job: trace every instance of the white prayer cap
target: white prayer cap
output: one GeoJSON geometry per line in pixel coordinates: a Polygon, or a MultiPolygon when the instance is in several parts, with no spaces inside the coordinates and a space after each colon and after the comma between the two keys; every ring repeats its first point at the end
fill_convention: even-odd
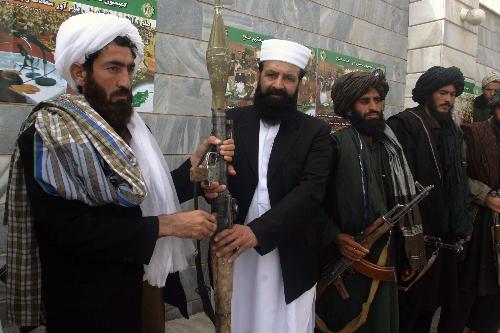
{"type": "Polygon", "coordinates": [[[310,58],[311,53],[310,49],[302,45],[295,42],[285,40],[273,39],[268,40],[264,40],[262,43],[260,53],[260,62],[271,60],[283,61],[294,65],[302,69],[306,67],[310,58]]]}
{"type": "Polygon", "coordinates": [[[500,82],[500,73],[498,72],[492,71],[485,76],[482,81],[482,86],[483,88],[490,83],[495,82],[500,82]]]}
{"type": "Polygon", "coordinates": [[[77,91],[77,85],[71,76],[70,68],[73,63],[77,63],[81,64],[85,63],[86,57],[100,50],[119,36],[127,36],[136,47],[135,54],[136,54],[134,75],[143,59],[144,45],[137,29],[128,19],[109,14],[97,13],[86,13],[77,15],[71,17],[61,24],[56,39],[56,48],[54,56],[56,69],[59,73],[73,90],[77,91]]]}

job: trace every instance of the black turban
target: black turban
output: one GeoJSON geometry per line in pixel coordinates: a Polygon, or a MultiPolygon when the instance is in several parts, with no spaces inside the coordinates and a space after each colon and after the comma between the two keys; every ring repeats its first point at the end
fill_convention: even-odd
{"type": "Polygon", "coordinates": [[[331,93],[335,113],[343,118],[347,117],[347,113],[351,110],[352,106],[360,97],[371,89],[376,89],[379,93],[382,100],[385,98],[389,90],[389,86],[385,79],[384,73],[380,70],[376,70],[372,73],[362,72],[352,72],[344,75],[335,80],[331,93]]]}
{"type": "Polygon", "coordinates": [[[441,88],[448,85],[453,85],[456,90],[456,96],[460,96],[464,89],[464,77],[460,69],[454,66],[446,68],[439,66],[435,66],[430,68],[420,76],[416,83],[415,87],[412,91],[412,99],[420,105],[424,105],[426,96],[429,96],[441,88]]]}

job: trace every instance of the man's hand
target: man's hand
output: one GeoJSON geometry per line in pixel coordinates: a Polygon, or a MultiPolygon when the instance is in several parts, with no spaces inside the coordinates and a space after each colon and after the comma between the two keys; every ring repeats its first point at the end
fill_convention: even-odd
{"type": "Polygon", "coordinates": [[[355,241],[353,236],[344,233],[340,233],[337,237],[337,246],[341,254],[345,257],[349,259],[354,261],[358,261],[366,256],[369,252],[369,250],[365,248],[361,245],[355,241]]]}
{"type": "Polygon", "coordinates": [[[159,237],[168,236],[174,236],[182,238],[189,238],[199,240],[210,237],[213,235],[217,228],[216,219],[213,215],[201,210],[193,210],[195,211],[181,212],[175,213],[175,214],[159,216],[159,237]]]}
{"type": "Polygon", "coordinates": [[[245,251],[258,245],[257,239],[250,227],[244,225],[236,224],[230,228],[224,230],[215,236],[213,249],[215,252],[217,257],[222,257],[230,255],[229,262],[234,262],[239,255],[245,251]]]}
{"type": "Polygon", "coordinates": [[[485,205],[494,212],[500,213],[500,197],[496,197],[488,193],[485,199],[485,205]]]}
{"type": "MultiPolygon", "coordinates": [[[[201,160],[204,155],[212,145],[216,145],[221,144],[221,140],[220,140],[214,136],[210,136],[202,142],[197,148],[193,155],[190,157],[190,161],[193,168],[199,165],[201,160]]],[[[231,162],[234,155],[235,148],[234,139],[228,139],[224,141],[220,147],[220,153],[227,162],[231,162]]],[[[228,164],[228,175],[235,175],[236,173],[232,165],[228,164]]]]}

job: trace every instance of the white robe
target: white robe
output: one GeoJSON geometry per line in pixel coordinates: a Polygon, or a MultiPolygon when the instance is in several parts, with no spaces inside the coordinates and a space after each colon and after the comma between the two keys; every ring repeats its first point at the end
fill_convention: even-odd
{"type": "MultiPolygon", "coordinates": [[[[314,316],[315,286],[287,305],[285,299],[282,274],[278,248],[263,256],[259,255],[254,249],[248,249],[234,262],[233,292],[232,303],[232,333],[308,333],[314,331],[314,316]]],[[[267,171],[273,144],[279,129],[279,125],[271,126],[265,125],[261,120],[259,135],[259,147],[258,164],[259,180],[245,222],[247,224],[271,209],[267,184],[267,171]]]]}

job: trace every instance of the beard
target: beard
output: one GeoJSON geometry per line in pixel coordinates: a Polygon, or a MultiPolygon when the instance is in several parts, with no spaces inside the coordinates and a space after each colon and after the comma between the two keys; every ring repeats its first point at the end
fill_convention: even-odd
{"type": "Polygon", "coordinates": [[[285,89],[279,89],[269,88],[266,92],[262,92],[260,81],[257,86],[254,98],[254,104],[258,117],[268,124],[273,125],[279,124],[285,118],[287,113],[297,109],[298,87],[293,95],[289,95],[285,89]]]}
{"type": "Polygon", "coordinates": [[[438,106],[434,100],[431,97],[427,102],[428,107],[430,111],[430,113],[438,122],[443,123],[448,123],[452,121],[453,121],[453,105],[448,102],[446,102],[438,106]],[[444,105],[448,106],[450,108],[448,112],[444,113],[437,110],[439,106],[444,106],[444,105]]]}
{"type": "Polygon", "coordinates": [[[361,133],[370,136],[375,137],[379,137],[383,135],[386,125],[383,112],[373,111],[372,110],[363,115],[358,111],[353,109],[351,112],[351,123],[353,127],[361,133]],[[366,120],[367,116],[374,114],[380,115],[378,119],[374,119],[366,120]]]}
{"type": "Polygon", "coordinates": [[[112,92],[108,99],[105,89],[96,82],[91,72],[88,74],[84,87],[84,96],[94,110],[123,138],[126,136],[127,130],[127,125],[130,120],[133,111],[132,102],[132,94],[131,90],[124,88],[119,88],[112,92]],[[120,99],[115,102],[111,101],[113,97],[122,97],[124,95],[127,99],[120,99]]]}

